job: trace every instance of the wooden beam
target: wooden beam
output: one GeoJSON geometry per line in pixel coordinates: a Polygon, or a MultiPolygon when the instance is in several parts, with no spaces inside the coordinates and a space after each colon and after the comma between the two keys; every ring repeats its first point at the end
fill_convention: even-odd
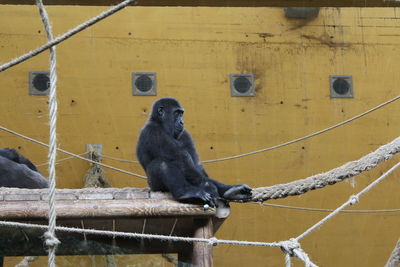
{"type": "MultiPolygon", "coordinates": [[[[151,192],[147,189],[123,188],[125,189],[111,188],[89,188],[85,189],[60,189],[56,190],[56,207],[58,219],[91,218],[154,217],[162,217],[212,216],[216,215],[216,208],[203,209],[203,205],[197,205],[177,202],[172,198],[170,194],[151,192]]],[[[0,191],[0,219],[25,219],[29,220],[46,219],[48,215],[48,189],[25,189],[3,188],[0,191]]]]}
{"type": "MultiPolygon", "coordinates": [[[[212,259],[212,247],[208,243],[200,242],[194,242],[191,246],[191,251],[187,251],[178,253],[179,267],[188,266],[187,264],[192,264],[189,266],[194,266],[211,267],[213,266],[212,259]]],[[[195,230],[193,236],[195,238],[204,238],[208,239],[212,237],[214,232],[213,229],[213,223],[211,218],[206,219],[198,219],[194,220],[194,224],[195,230]]]]}
{"type": "MultiPolygon", "coordinates": [[[[66,200],[56,202],[57,218],[109,218],[132,217],[186,216],[211,216],[215,214],[215,208],[204,210],[201,205],[196,205],[180,203],[172,200],[137,199],[137,200],[75,200],[72,201],[66,200]]],[[[11,202],[7,202],[1,203],[0,208],[0,219],[43,219],[47,217],[49,207],[46,201],[17,201],[11,202]]]]}
{"type": "MultiPolygon", "coordinates": [[[[188,0],[184,1],[174,0],[139,0],[137,4],[139,6],[199,6],[222,7],[396,7],[400,6],[400,2],[393,0],[351,0],[353,1],[345,0],[268,0],[207,0],[188,0]]],[[[48,0],[45,5],[77,5],[100,6],[110,6],[122,2],[119,0],[48,0]]],[[[0,0],[0,4],[27,5],[34,5],[34,0],[0,0]]]]}

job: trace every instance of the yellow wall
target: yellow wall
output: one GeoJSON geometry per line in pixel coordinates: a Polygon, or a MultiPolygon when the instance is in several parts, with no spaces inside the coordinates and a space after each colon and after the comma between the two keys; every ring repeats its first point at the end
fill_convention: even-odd
{"type": "MultiPolygon", "coordinates": [[[[105,155],[133,160],[138,134],[149,113],[150,105],[158,97],[175,96],[184,104],[186,126],[195,139],[200,156],[204,160],[244,153],[294,139],[340,122],[398,95],[400,79],[400,10],[395,8],[346,9],[322,8],[318,18],[310,22],[285,19],[281,8],[130,7],[57,46],[59,103],[58,138],[60,147],[79,154],[85,151],[85,144],[103,144],[105,155]],[[131,73],[135,71],[157,72],[158,96],[131,96],[131,73]],[[229,73],[254,73],[256,78],[256,98],[230,97],[229,73]],[[354,99],[330,99],[328,75],[352,75],[355,91],[354,99]]],[[[245,183],[256,187],[288,182],[330,169],[360,157],[397,137],[400,129],[400,104],[394,103],[348,125],[311,139],[278,150],[239,159],[205,165],[210,175],[226,183],[245,183]]],[[[383,266],[400,235],[400,212],[394,213],[340,214],[300,242],[314,262],[322,266],[383,266]]],[[[47,52],[0,74],[0,125],[46,142],[48,137],[47,97],[28,95],[28,72],[49,70],[47,52]]],[[[217,237],[223,239],[250,240],[266,242],[284,240],[299,235],[327,213],[273,208],[249,204],[232,204],[232,214],[219,231],[217,237]]],[[[0,6],[0,62],[5,62],[47,42],[36,6],[0,6]]],[[[269,202],[315,208],[336,208],[397,162],[397,158],[357,177],[354,184],[346,182],[300,196],[269,202]]],[[[214,249],[214,266],[283,266],[283,256],[279,249],[220,245],[214,249]]],[[[354,209],[392,209],[400,207],[399,174],[395,174],[364,196],[354,209]]],[[[47,8],[56,34],[60,34],[102,11],[105,7],[81,7],[54,6],[47,8]]],[[[78,188],[83,186],[83,176],[88,167],[87,163],[74,159],[58,164],[58,188],[78,188]]],[[[46,149],[1,131],[0,147],[20,147],[20,151],[38,164],[46,162],[46,149]]],[[[116,187],[146,187],[146,181],[107,170],[108,179],[116,187]]],[[[127,170],[143,174],[141,166],[104,160],[104,162],[127,170]]],[[[120,259],[120,267],[134,262],[145,265],[147,260],[138,263],[137,258],[120,259]]],[[[72,258],[59,258],[61,266],[78,265],[72,258]]]]}

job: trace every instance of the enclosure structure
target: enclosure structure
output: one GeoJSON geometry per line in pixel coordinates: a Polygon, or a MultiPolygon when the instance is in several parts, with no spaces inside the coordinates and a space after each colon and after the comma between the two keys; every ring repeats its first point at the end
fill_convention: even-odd
{"type": "MultiPolygon", "coordinates": [[[[187,1],[192,7],[130,6],[114,16],[58,45],[59,107],[58,127],[60,147],[79,154],[85,151],[85,144],[103,144],[104,155],[132,160],[138,134],[148,116],[151,104],[157,97],[176,96],[185,107],[186,124],[195,139],[202,160],[214,159],[264,148],[297,138],[335,124],[377,105],[397,95],[400,81],[399,16],[398,1],[268,1],[272,3],[322,4],[328,6],[340,3],[347,8],[321,8],[317,17],[311,20],[288,19],[283,8],[261,7],[255,4],[267,1],[212,1],[221,5],[217,7],[202,5],[208,1],[187,1]],[[133,95],[132,90],[132,73],[156,73],[157,96],[133,95]],[[230,74],[253,74],[255,94],[250,97],[231,96],[230,74]],[[331,98],[331,76],[351,77],[354,95],[347,98],[331,98]],[[247,2],[247,7],[230,7],[247,2]],[[358,8],[367,5],[382,8],[358,8]]],[[[226,183],[246,183],[254,187],[284,183],[328,170],[360,157],[399,135],[399,105],[394,104],[326,134],[277,150],[240,159],[204,165],[210,175],[226,183]]],[[[395,176],[367,197],[357,208],[373,212],[342,214],[306,239],[302,245],[316,263],[325,266],[383,266],[398,238],[400,217],[398,212],[374,212],[399,208],[398,180],[395,176]]],[[[0,74],[2,125],[44,141],[48,136],[47,97],[29,94],[29,72],[48,72],[48,57],[45,53],[0,74]]],[[[282,240],[299,233],[320,219],[323,211],[273,208],[249,204],[233,204],[234,212],[218,233],[218,238],[264,241],[282,240]]],[[[0,1],[0,54],[0,61],[5,62],[47,42],[37,9],[30,1],[0,1]]],[[[272,203],[320,209],[333,208],[387,169],[391,163],[386,163],[350,182],[272,203]]],[[[267,260],[272,265],[282,265],[281,251],[277,249],[217,246],[214,250],[214,259],[218,266],[263,266],[267,260]]],[[[106,9],[113,1],[87,1],[85,6],[65,6],[66,1],[48,1],[55,4],[48,7],[55,35],[61,34],[106,9]]],[[[61,188],[83,188],[83,176],[89,167],[87,163],[69,159],[59,164],[57,185],[61,188]]],[[[46,162],[47,150],[1,131],[0,147],[14,147],[38,164],[46,162]]],[[[114,187],[147,187],[144,180],[107,170],[107,176],[114,187]]],[[[104,158],[103,162],[143,174],[140,166],[104,158]]],[[[44,165],[39,168],[46,175],[44,165]]],[[[145,1],[156,4],[162,1],[145,1]]]]}
{"type": "MultiPolygon", "coordinates": [[[[147,189],[108,189],[93,188],[73,190],[69,189],[58,190],[56,194],[57,202],[57,225],[82,229],[92,229],[115,232],[137,233],[144,234],[203,238],[207,239],[212,237],[229,213],[229,207],[219,211],[215,208],[205,208],[201,205],[185,204],[174,201],[169,194],[151,192],[147,189]]],[[[110,235],[93,235],[85,233],[74,233],[58,231],[57,236],[61,243],[57,250],[57,255],[91,255],[152,254],[177,254],[178,265],[191,264],[198,266],[212,266],[212,245],[200,242],[171,241],[149,237],[133,238],[126,238],[110,235]]],[[[47,225],[48,203],[48,189],[39,189],[31,190],[1,188],[0,193],[0,220],[26,222],[47,225]]],[[[0,227],[0,256],[43,256],[48,254],[43,244],[43,237],[44,230],[18,227],[0,227]]]]}

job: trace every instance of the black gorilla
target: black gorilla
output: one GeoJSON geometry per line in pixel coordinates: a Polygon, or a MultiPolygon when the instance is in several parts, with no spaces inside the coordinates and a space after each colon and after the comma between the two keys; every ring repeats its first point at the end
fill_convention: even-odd
{"type": "Polygon", "coordinates": [[[28,188],[32,189],[37,188],[48,188],[49,185],[47,180],[42,176],[34,164],[28,159],[23,156],[13,149],[5,148],[0,148],[0,187],[5,187],[28,188]]]}
{"type": "Polygon", "coordinates": [[[184,128],[183,114],[184,110],[176,99],[172,98],[161,98],[154,103],[151,115],[141,132],[138,140],[136,153],[140,163],[144,169],[148,177],[148,182],[151,190],[158,191],[171,192],[175,199],[188,202],[201,202],[209,204],[211,206],[215,206],[218,200],[228,201],[231,200],[248,200],[251,196],[251,189],[246,185],[227,185],[210,178],[199,161],[191,136],[184,128]]]}

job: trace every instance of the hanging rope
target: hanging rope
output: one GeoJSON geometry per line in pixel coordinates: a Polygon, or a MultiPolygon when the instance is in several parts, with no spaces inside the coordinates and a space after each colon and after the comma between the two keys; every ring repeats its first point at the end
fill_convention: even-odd
{"type": "Polygon", "coordinates": [[[400,136],[391,142],[382,146],[375,151],[367,155],[356,161],[349,162],[339,167],[324,173],[318,174],[310,177],[285,184],[280,184],[268,187],[253,188],[251,201],[264,201],[270,199],[286,198],[284,197],[303,194],[311,190],[322,188],[328,185],[332,185],[343,180],[357,175],[364,171],[367,171],[378,165],[378,164],[391,158],[396,154],[400,152],[400,136]]]}
{"type": "MultiPolygon", "coordinates": [[[[56,85],[57,81],[56,64],[56,47],[54,46],[50,48],[50,81],[49,104],[50,130],[48,160],[49,158],[49,165],[48,169],[49,175],[49,224],[48,231],[46,231],[44,235],[45,239],[45,243],[48,248],[48,267],[55,267],[56,249],[60,242],[55,236],[56,218],[56,201],[55,197],[56,181],[56,168],[55,170],[57,151],[57,136],[56,132],[57,116],[57,100],[56,85]]],[[[36,4],[39,8],[39,12],[43,22],[46,31],[47,37],[50,42],[53,40],[52,29],[47,12],[43,5],[42,0],[36,0],[36,4]]]]}

